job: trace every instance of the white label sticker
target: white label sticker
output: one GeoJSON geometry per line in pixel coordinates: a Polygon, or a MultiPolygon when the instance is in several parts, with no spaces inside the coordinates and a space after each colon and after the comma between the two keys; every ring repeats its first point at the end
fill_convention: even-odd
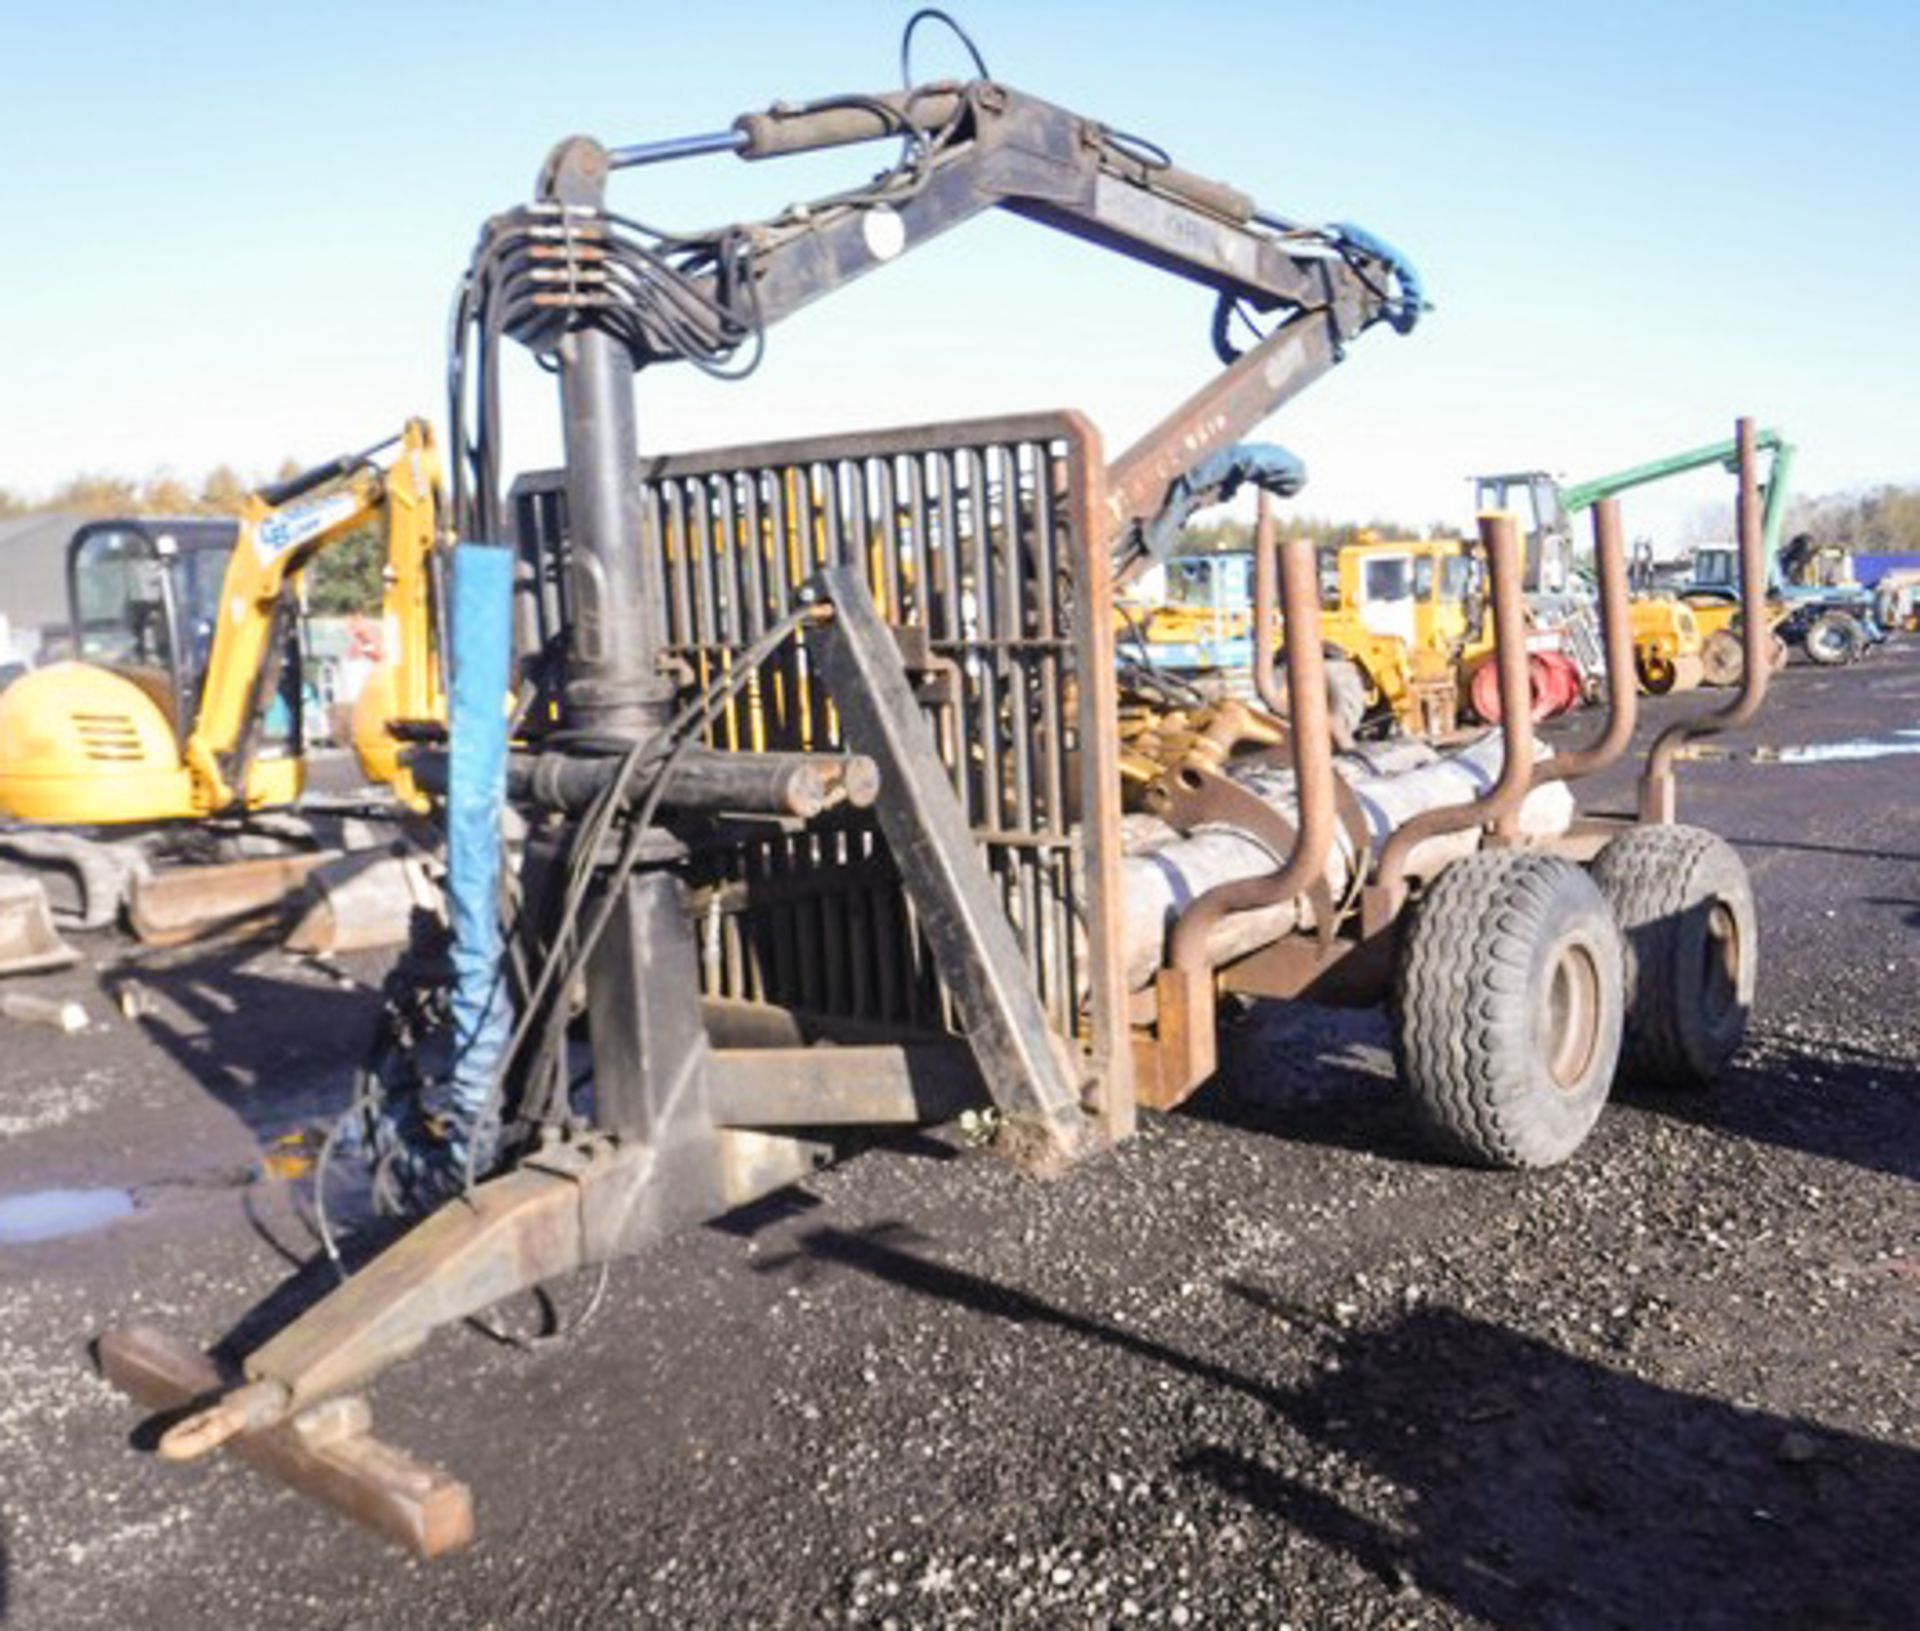
{"type": "Polygon", "coordinates": [[[346,520],[359,508],[359,500],[353,492],[342,492],[278,511],[261,522],[256,531],[254,541],[256,555],[263,565],[270,565],[282,555],[346,520]]]}

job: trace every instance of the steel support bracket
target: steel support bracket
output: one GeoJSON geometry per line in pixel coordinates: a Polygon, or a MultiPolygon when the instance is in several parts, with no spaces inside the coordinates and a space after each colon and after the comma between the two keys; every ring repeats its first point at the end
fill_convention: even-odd
{"type": "Polygon", "coordinates": [[[875,815],[911,899],[980,1070],[1004,1119],[999,1149],[1022,1168],[1045,1176],[1063,1170],[1099,1145],[1096,1129],[1081,1109],[1078,1085],[1064,1058],[1071,1046],[1052,1032],[993,882],[980,860],[963,811],[911,686],[896,641],[879,614],[867,585],[851,568],[832,565],[811,579],[807,591],[835,613],[809,633],[850,747],[874,759],[883,780],[875,815]]]}

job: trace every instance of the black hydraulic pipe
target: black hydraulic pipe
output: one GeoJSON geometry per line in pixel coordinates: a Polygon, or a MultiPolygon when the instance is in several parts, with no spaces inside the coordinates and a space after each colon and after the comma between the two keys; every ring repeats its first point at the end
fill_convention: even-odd
{"type": "MultiPolygon", "coordinates": [[[[864,809],[879,795],[879,776],[872,759],[861,756],[794,753],[719,753],[697,748],[682,754],[662,795],[663,807],[679,810],[812,817],[841,802],[864,809]]],[[[548,754],[515,756],[509,767],[509,793],[545,808],[576,814],[589,808],[618,775],[621,759],[548,754]]],[[[643,801],[649,779],[644,772],[634,777],[629,803],[643,801]]]]}
{"type": "MultiPolygon", "coordinates": [[[[812,818],[841,803],[857,809],[870,807],[880,792],[880,778],[874,762],[866,756],[793,753],[721,753],[695,747],[682,754],[660,799],[664,808],[686,812],[731,813],[812,818]]],[[[513,753],[508,764],[507,790],[513,800],[570,815],[589,810],[619,774],[622,756],[545,753],[513,753]]],[[[406,752],[405,764],[419,786],[432,796],[445,792],[447,757],[444,749],[413,747],[406,752]]],[[[651,779],[643,769],[633,777],[626,801],[630,808],[646,801],[651,779]]]]}

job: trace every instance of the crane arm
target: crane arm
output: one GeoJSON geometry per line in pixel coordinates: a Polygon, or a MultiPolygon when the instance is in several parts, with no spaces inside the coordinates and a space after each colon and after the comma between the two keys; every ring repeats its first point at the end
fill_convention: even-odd
{"type": "MultiPolygon", "coordinates": [[[[1123,577],[1147,563],[1140,529],[1163,508],[1174,480],[1222,449],[1338,362],[1350,340],[1379,321],[1409,333],[1425,305],[1413,267],[1381,240],[1352,225],[1305,226],[1267,213],[1236,188],[1177,168],[1153,145],[989,79],[870,95],[850,95],[743,115],[726,131],[618,149],[578,136],[558,145],[542,170],[536,203],[491,219],[463,290],[463,314],[483,333],[499,328],[544,354],[556,353],[569,330],[591,325],[622,340],[636,368],[681,357],[717,370],[758,344],[767,326],[978,215],[996,207],[1165,270],[1216,292],[1215,349],[1226,369],[1111,464],[1107,498],[1123,577]],[[871,184],[712,233],[668,237],[606,212],[605,193],[611,171],[722,151],[755,160],[886,138],[905,143],[903,159],[871,184]],[[1234,313],[1272,318],[1243,356],[1227,340],[1234,313]]],[[[476,492],[488,503],[493,472],[476,468],[476,492]]],[[[498,520],[481,512],[469,528],[488,536],[498,520]]]]}
{"type": "MultiPolygon", "coordinates": [[[[1562,506],[1569,517],[1612,495],[1714,464],[1736,471],[1738,462],[1737,442],[1728,439],[1561,489],[1562,506]]],[[[1768,564],[1769,590],[1777,586],[1780,539],[1784,524],[1789,478],[1796,450],[1775,428],[1757,431],[1754,440],[1756,451],[1772,454],[1765,486],[1762,526],[1762,552],[1768,564]]]]}

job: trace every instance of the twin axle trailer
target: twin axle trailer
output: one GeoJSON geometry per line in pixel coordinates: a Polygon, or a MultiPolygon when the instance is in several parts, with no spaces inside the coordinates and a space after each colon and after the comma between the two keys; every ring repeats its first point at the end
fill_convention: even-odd
{"type": "MultiPolygon", "coordinates": [[[[1591,746],[1547,756],[1531,736],[1519,535],[1511,516],[1481,518],[1505,723],[1463,761],[1358,748],[1330,721],[1311,546],[1277,541],[1263,493],[1253,648],[1259,706],[1211,711],[1116,658],[1114,592],[1171,546],[1166,519],[1277,464],[1238,456],[1244,435],[1379,323],[1410,331],[1422,304],[1410,267],[1366,232],[1289,222],[1106,127],[986,79],[772,108],[714,134],[622,149],[576,137],[549,157],[535,202],[489,220],[463,285],[452,435],[460,537],[446,542],[453,726],[407,747],[419,785],[445,790],[455,935],[445,989],[450,1068],[388,1081],[387,1126],[434,1128],[441,1204],[225,1376],[194,1346],[145,1328],[102,1337],[105,1372],[153,1408],[175,1413],[159,1451],[180,1460],[223,1445],[427,1555],[470,1537],[466,1487],[375,1439],[359,1388],[440,1326],[793,1184],[874,1130],[983,1114],[998,1154],[1038,1176],[1062,1176],[1133,1132],[1139,1108],[1175,1106],[1215,1071],[1218,1008],[1245,999],[1387,1004],[1405,1088],[1445,1155],[1499,1166],[1549,1166],[1576,1150],[1620,1075],[1678,1088],[1708,1080],[1740,1041],[1753,988],[1756,923],[1740,863],[1718,838],[1674,823],[1674,758],[1685,737],[1750,719],[1769,675],[1757,648],[1732,706],[1664,733],[1647,756],[1638,824],[1581,821],[1566,788],[1625,752],[1636,720],[1625,562],[1612,506],[1596,512],[1608,707],[1591,746]],[[635,373],[674,358],[724,372],[778,317],[994,206],[1147,261],[1215,291],[1220,374],[1114,459],[1084,417],[1055,412],[662,456],[638,451],[635,373]],[[903,154],[876,182],[765,221],[695,238],[652,235],[605,204],[614,171],[706,153],[766,156],[888,138],[903,154]],[[566,465],[501,483],[497,382],[502,335],[532,348],[559,377],[566,465]],[[1246,352],[1228,338],[1242,314],[1257,324],[1246,352]]],[[[1749,642],[1766,637],[1751,424],[1741,421],[1741,540],[1749,642]]]]}

